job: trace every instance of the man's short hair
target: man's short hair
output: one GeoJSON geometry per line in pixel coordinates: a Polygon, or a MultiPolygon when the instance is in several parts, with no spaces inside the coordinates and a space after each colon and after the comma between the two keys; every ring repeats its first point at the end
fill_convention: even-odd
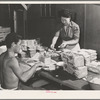
{"type": "Polygon", "coordinates": [[[6,36],[5,41],[5,45],[6,43],[7,48],[11,48],[11,44],[14,42],[16,45],[19,41],[20,39],[21,41],[22,37],[16,33],[10,33],[6,36]]]}
{"type": "Polygon", "coordinates": [[[62,9],[58,12],[58,16],[61,17],[71,18],[72,17],[72,13],[71,10],[67,9],[62,9]]]}

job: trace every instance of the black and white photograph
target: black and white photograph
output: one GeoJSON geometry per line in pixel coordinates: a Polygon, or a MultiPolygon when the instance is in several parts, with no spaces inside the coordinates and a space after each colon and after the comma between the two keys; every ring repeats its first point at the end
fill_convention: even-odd
{"type": "MultiPolygon", "coordinates": [[[[100,87],[100,3],[77,3],[61,2],[63,3],[44,2],[38,3],[30,2],[10,3],[12,2],[5,3],[0,3],[0,92],[5,91],[11,92],[20,91],[25,92],[23,91],[35,92],[40,91],[46,94],[46,95],[51,94],[55,95],[60,92],[64,92],[79,91],[77,92],[85,91],[85,93],[89,92],[98,91],[99,93],[100,87]]],[[[76,97],[79,94],[77,93],[76,97]]]]}

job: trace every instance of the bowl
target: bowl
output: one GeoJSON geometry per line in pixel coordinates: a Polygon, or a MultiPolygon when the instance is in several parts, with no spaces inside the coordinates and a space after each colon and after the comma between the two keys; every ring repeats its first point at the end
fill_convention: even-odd
{"type": "Polygon", "coordinates": [[[96,84],[91,82],[89,82],[90,86],[91,89],[96,90],[100,90],[100,84],[96,84]]]}
{"type": "Polygon", "coordinates": [[[93,78],[93,79],[89,81],[90,88],[94,90],[100,90],[100,78],[93,78]]]}

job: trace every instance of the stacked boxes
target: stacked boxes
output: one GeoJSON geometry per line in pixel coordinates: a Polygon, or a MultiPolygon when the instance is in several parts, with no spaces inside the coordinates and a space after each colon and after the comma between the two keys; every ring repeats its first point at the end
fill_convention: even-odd
{"type": "Polygon", "coordinates": [[[97,54],[96,50],[86,49],[81,49],[78,53],[83,55],[85,60],[85,65],[92,63],[91,62],[96,60],[97,58],[97,54]]]}
{"type": "Polygon", "coordinates": [[[88,70],[89,70],[93,71],[97,73],[97,72],[100,73],[100,67],[95,67],[95,68],[91,65],[94,65],[91,63],[96,62],[97,64],[96,60],[97,58],[97,54],[96,50],[88,49],[82,49],[76,52],[72,51],[64,52],[60,55],[63,55],[61,56],[63,61],[66,63],[66,66],[64,66],[64,70],[65,70],[70,73],[75,75],[77,78],[81,78],[86,76],[88,73],[87,69],[88,70]],[[89,67],[90,66],[92,67],[89,67]]]}
{"type": "Polygon", "coordinates": [[[62,59],[65,63],[64,70],[71,74],[73,74],[78,78],[82,78],[86,76],[87,74],[87,68],[88,67],[84,66],[84,57],[82,55],[75,53],[74,53],[70,51],[71,52],[63,52],[61,55],[62,59]]]}
{"type": "MultiPolygon", "coordinates": [[[[24,51],[26,53],[27,57],[33,57],[36,53],[36,49],[37,43],[35,39],[31,40],[22,40],[22,51],[24,51]]],[[[23,54],[23,53],[22,52],[22,54],[23,54]]]]}
{"type": "Polygon", "coordinates": [[[1,27],[0,25],[0,42],[4,41],[6,36],[7,36],[7,33],[8,35],[11,31],[10,27],[1,27]]]}
{"type": "Polygon", "coordinates": [[[29,52],[30,57],[33,57],[36,53],[36,49],[30,49],[29,52]]]}

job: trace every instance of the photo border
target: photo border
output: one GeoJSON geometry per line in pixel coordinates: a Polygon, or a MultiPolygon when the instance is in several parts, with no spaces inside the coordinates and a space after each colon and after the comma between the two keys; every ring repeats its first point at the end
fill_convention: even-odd
{"type": "MultiPolygon", "coordinates": [[[[32,100],[37,99],[49,99],[47,100],[54,99],[58,99],[60,100],[65,99],[72,100],[79,99],[84,100],[88,99],[89,100],[93,100],[100,99],[100,91],[88,91],[90,90],[82,91],[76,90],[72,91],[68,90],[67,91],[61,90],[57,91],[51,90],[48,94],[46,90],[44,91],[45,90],[40,91],[36,90],[30,90],[32,91],[28,90],[28,91],[23,90],[25,91],[20,90],[16,91],[6,90],[2,91],[0,91],[0,99],[17,99],[15,100],[19,99],[17,100],[22,99],[27,100],[32,99],[30,100],[34,99],[32,100]]],[[[41,4],[47,3],[48,5],[48,3],[55,4],[53,3],[62,4],[66,4],[64,3],[71,4],[100,4],[100,1],[98,0],[97,1],[91,0],[87,1],[87,0],[82,1],[84,0],[77,1],[75,0],[68,1],[70,0],[62,0],[64,1],[56,0],[57,1],[50,0],[52,1],[48,0],[33,0],[35,1],[29,0],[30,1],[24,0],[17,0],[19,1],[15,0],[12,1],[8,0],[0,0],[0,4],[15,4],[26,3],[31,4],[31,3],[35,4],[39,4],[41,1],[41,4]]]]}

